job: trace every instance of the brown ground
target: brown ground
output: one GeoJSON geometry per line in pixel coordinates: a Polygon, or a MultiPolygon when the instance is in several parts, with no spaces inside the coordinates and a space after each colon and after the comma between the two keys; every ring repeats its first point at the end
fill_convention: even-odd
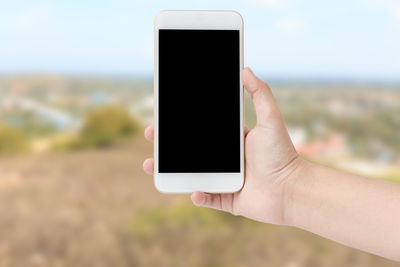
{"type": "Polygon", "coordinates": [[[313,266],[397,266],[398,264],[336,244],[300,230],[251,222],[245,219],[191,206],[187,196],[162,195],[154,189],[151,177],[144,174],[141,168],[142,160],[151,155],[151,146],[139,137],[127,145],[120,145],[110,149],[5,158],[0,159],[0,267],[13,266],[112,266],[116,267],[135,266],[313,266]]]}

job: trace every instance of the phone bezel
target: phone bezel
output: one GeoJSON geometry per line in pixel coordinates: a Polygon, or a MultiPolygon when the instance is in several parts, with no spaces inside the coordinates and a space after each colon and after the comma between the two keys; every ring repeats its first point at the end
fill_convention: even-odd
{"type": "Polygon", "coordinates": [[[240,42],[240,77],[242,77],[243,63],[243,21],[242,17],[238,12],[226,10],[220,11],[208,10],[165,10],[158,13],[155,18],[154,27],[154,111],[154,123],[155,127],[154,136],[154,183],[158,191],[165,193],[188,193],[196,191],[215,193],[231,193],[239,191],[242,187],[244,182],[244,137],[243,98],[243,83],[241,78],[240,80],[240,150],[241,166],[240,173],[159,173],[158,168],[158,67],[158,29],[202,29],[225,30],[239,30],[240,42]]]}

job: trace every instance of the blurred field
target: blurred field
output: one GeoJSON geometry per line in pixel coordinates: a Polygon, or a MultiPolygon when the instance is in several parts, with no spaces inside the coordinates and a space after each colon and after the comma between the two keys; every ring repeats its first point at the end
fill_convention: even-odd
{"type": "Polygon", "coordinates": [[[192,207],[187,196],[176,196],[162,195],[155,191],[151,178],[141,171],[141,160],[151,155],[151,146],[139,138],[134,138],[129,145],[119,146],[104,150],[93,150],[70,153],[52,153],[47,155],[12,157],[1,160],[0,173],[0,227],[1,231],[0,248],[0,266],[157,266],[398,266],[392,262],[336,244],[300,230],[263,224],[205,209],[192,207]]]}
{"type": "MultiPolygon", "coordinates": [[[[59,267],[74,266],[260,266],[399,266],[396,263],[331,242],[309,233],[296,229],[263,224],[211,210],[193,207],[187,195],[163,195],[155,191],[151,177],[142,172],[142,160],[152,155],[152,146],[142,138],[142,126],[152,122],[152,89],[150,80],[111,79],[52,76],[17,76],[0,78],[0,267],[53,266],[59,267]],[[83,140],[85,145],[72,145],[71,141],[83,140]]],[[[295,86],[276,83],[272,86],[297,149],[306,158],[339,168],[346,169],[376,178],[398,182],[400,178],[399,134],[400,126],[400,92],[397,87],[382,85],[334,85],[320,84],[295,86]]],[[[255,119],[250,100],[246,98],[246,125],[253,126],[255,119]]]]}

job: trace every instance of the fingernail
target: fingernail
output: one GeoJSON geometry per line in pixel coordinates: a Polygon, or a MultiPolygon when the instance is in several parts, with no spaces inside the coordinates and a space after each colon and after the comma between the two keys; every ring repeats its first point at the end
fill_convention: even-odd
{"type": "Polygon", "coordinates": [[[254,74],[251,68],[250,67],[246,67],[247,70],[248,68],[248,71],[252,74],[254,74]]]}
{"type": "Polygon", "coordinates": [[[197,206],[199,205],[196,200],[196,196],[195,198],[196,194],[196,192],[195,192],[190,196],[192,197],[190,197],[194,205],[197,206]]]}
{"type": "Polygon", "coordinates": [[[191,198],[193,202],[196,206],[202,206],[204,205],[206,200],[205,195],[200,192],[196,191],[198,192],[193,193],[191,197],[191,198]],[[200,194],[200,199],[199,197],[200,194]]]}

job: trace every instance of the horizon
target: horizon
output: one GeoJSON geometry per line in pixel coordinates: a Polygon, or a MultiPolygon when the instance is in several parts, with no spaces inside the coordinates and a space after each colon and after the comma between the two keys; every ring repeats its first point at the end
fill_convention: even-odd
{"type": "MultiPolygon", "coordinates": [[[[299,76],[298,77],[290,76],[285,77],[279,76],[271,76],[260,74],[256,74],[262,79],[268,83],[273,84],[295,85],[297,83],[300,85],[334,85],[341,86],[339,85],[356,86],[390,86],[400,90],[400,77],[397,79],[379,79],[372,77],[367,78],[365,77],[357,77],[343,76],[339,77],[327,76],[303,77],[299,76]]],[[[0,79],[35,77],[39,78],[54,77],[61,77],[71,79],[85,79],[114,80],[141,81],[153,83],[153,75],[142,75],[134,73],[85,73],[51,72],[17,72],[1,73],[0,71],[0,79]]]]}

